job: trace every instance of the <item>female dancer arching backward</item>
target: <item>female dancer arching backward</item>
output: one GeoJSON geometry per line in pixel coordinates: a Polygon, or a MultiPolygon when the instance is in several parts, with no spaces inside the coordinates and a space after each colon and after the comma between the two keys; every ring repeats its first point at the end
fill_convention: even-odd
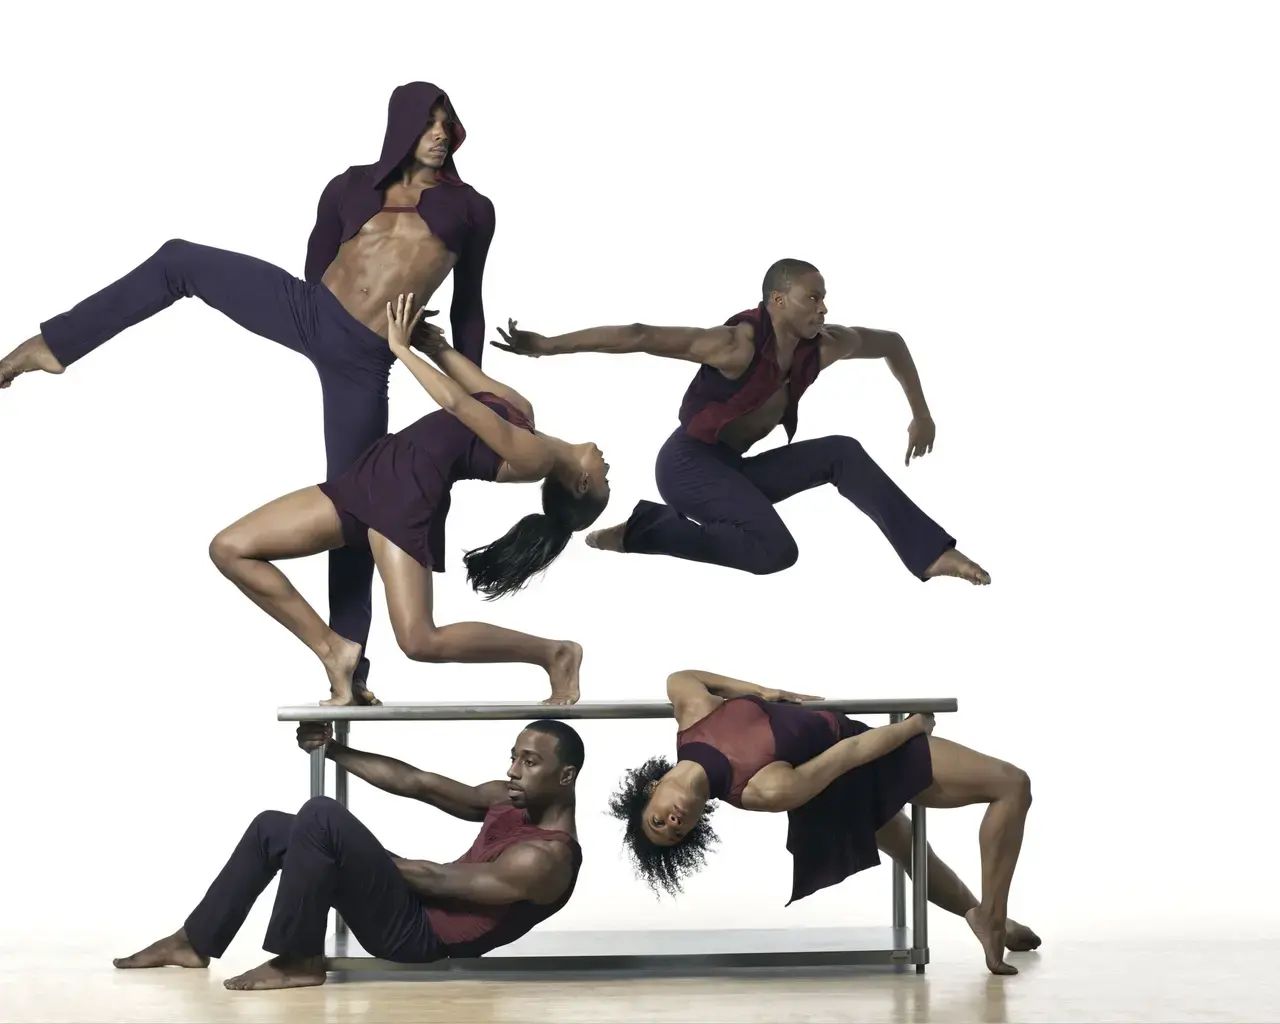
{"type": "Polygon", "coordinates": [[[412,313],[413,294],[388,304],[389,346],[441,407],[401,430],[375,441],[342,475],[271,501],[220,532],[209,545],[212,560],[246,595],[291,631],[322,660],[330,680],[331,705],[379,702],[371,693],[351,683],[362,648],[333,632],[274,563],[278,560],[308,556],[348,545],[370,547],[383,583],[394,633],[402,650],[414,661],[471,663],[521,662],[542,666],[550,676],[552,705],[577,702],[582,648],[575,642],[547,640],[477,621],[436,626],[432,613],[432,572],[444,572],[444,528],[454,480],[475,479],[504,483],[541,481],[542,513],[525,516],[502,538],[463,556],[471,587],[491,599],[514,592],[558,557],[573,534],[593,524],[609,502],[608,465],[593,442],[574,444],[535,431],[531,403],[512,389],[493,380],[446,342],[438,327],[424,323],[414,338],[423,310],[412,313]],[[410,339],[439,365],[441,373],[410,349],[410,339]]]}

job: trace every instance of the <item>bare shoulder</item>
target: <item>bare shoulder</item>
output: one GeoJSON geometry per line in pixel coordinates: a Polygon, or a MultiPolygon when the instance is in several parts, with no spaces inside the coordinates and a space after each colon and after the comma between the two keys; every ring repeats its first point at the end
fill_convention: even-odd
{"type": "Polygon", "coordinates": [[[858,328],[838,325],[826,325],[820,335],[820,349],[822,366],[827,366],[833,362],[856,357],[865,346],[865,339],[858,328]]]}
{"type": "Polygon", "coordinates": [[[529,898],[548,903],[560,897],[569,882],[572,869],[572,852],[569,844],[561,841],[538,839],[528,839],[515,844],[502,853],[500,859],[508,870],[514,872],[524,879],[529,898]]]}

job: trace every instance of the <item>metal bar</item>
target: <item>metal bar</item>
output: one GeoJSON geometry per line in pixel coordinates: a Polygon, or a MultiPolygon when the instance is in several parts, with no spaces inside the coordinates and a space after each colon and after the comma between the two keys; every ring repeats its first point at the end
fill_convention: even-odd
{"type": "Polygon", "coordinates": [[[311,798],[325,796],[325,775],[326,761],[322,747],[311,751],[309,764],[310,776],[310,794],[311,798]]]}
{"type": "Polygon", "coordinates": [[[913,912],[911,960],[915,965],[917,974],[923,974],[929,957],[927,913],[928,873],[927,855],[928,849],[926,830],[926,810],[920,803],[912,803],[912,894],[913,912]]]}
{"type": "MultiPolygon", "coordinates": [[[[349,772],[335,761],[335,800],[344,808],[349,807],[349,772]]],[[[335,951],[338,957],[345,956],[347,952],[349,929],[341,913],[334,909],[334,920],[335,951]]],[[[350,721],[342,720],[334,723],[334,738],[336,742],[345,745],[349,743],[350,721]]]]}
{"type": "MultiPolygon", "coordinates": [[[[904,866],[895,859],[892,869],[892,926],[896,929],[906,929],[906,871],[904,866]]],[[[890,716],[890,722],[896,724],[904,720],[903,712],[892,712],[890,716]]]]}
{"type": "MultiPolygon", "coordinates": [[[[441,721],[558,719],[562,720],[619,719],[669,719],[674,716],[670,702],[623,701],[619,702],[589,702],[558,706],[530,703],[438,704],[412,703],[372,706],[325,707],[318,705],[286,706],[277,708],[277,720],[282,721],[441,721]]],[[[805,707],[848,714],[887,714],[946,713],[958,711],[957,698],[827,700],[806,703],[805,707]]]]}

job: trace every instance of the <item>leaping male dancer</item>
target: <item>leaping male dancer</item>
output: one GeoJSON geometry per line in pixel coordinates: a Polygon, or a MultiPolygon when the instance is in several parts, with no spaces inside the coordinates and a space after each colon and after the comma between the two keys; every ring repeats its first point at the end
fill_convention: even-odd
{"type": "MultiPolygon", "coordinates": [[[[186,297],[196,296],[246,329],[308,357],[318,371],[322,392],[328,479],[343,473],[388,427],[387,382],[394,356],[387,345],[386,306],[402,293],[414,293],[425,303],[452,271],[454,276],[451,322],[454,347],[479,366],[484,344],[482,277],[495,226],[494,204],[459,178],[453,157],[466,135],[447,93],[431,83],[413,82],[392,91],[381,157],[376,164],[351,167],[331,180],[321,194],[315,225],[308,243],[304,281],[255,257],[172,239],[137,268],[69,310],[42,323],[40,331],[0,360],[0,388],[8,387],[16,376],[35,369],[58,374],[118,333],[186,297]]],[[[345,546],[329,555],[330,626],[335,633],[364,647],[369,633],[374,562],[369,550],[345,546]]],[[[358,700],[367,701],[368,661],[363,657],[353,680],[358,700]]]]}
{"type": "Polygon", "coordinates": [[[587,544],[602,550],[668,555],[764,575],[785,570],[797,562],[798,546],[773,506],[796,494],[828,482],[876,523],[908,569],[917,577],[953,576],[984,586],[990,575],[955,548],[955,540],[915,505],[851,436],[831,436],[793,443],[799,400],[821,371],[839,359],[884,358],[903,387],[913,412],[906,461],[932,450],[935,429],[910,352],[899,333],[826,324],[825,283],[815,266],[788,258],[772,265],[764,278],[762,303],[715,328],[628,326],[592,328],[550,338],[517,328],[513,320],[496,347],[532,357],[574,352],[645,353],[701,364],[680,406],[680,425],[659,450],[655,469],[659,492],[666,505],[640,500],[626,522],[589,534],[587,544]],[[747,452],[782,424],[789,444],[748,458],[747,452]]]}

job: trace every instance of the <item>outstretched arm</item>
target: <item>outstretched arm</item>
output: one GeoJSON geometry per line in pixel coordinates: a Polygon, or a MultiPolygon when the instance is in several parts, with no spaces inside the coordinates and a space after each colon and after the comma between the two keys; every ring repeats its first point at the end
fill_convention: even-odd
{"type": "Polygon", "coordinates": [[[468,210],[471,222],[464,250],[453,271],[453,296],[450,312],[450,318],[454,344],[459,352],[477,367],[482,363],[485,327],[482,294],[483,276],[495,229],[496,218],[493,204],[488,198],[477,194],[471,196],[468,210]]]}
{"type": "MultiPolygon", "coordinates": [[[[535,420],[534,411],[531,403],[515,389],[492,378],[482,371],[478,365],[460,351],[449,345],[442,332],[438,327],[423,320],[411,340],[411,345],[429,358],[447,375],[457,382],[470,394],[488,392],[504,399],[526,416],[532,424],[535,420]]],[[[425,311],[423,316],[433,316],[435,311],[425,311]]]]}
{"type": "Polygon", "coordinates": [[[856,736],[844,738],[816,757],[795,767],[779,762],[768,765],[751,778],[742,794],[742,806],[748,810],[777,812],[790,811],[804,804],[827,788],[834,780],[854,768],[871,762],[891,752],[916,735],[932,733],[934,723],[933,714],[912,716],[904,721],[869,730],[856,736]]]}
{"type": "Polygon", "coordinates": [[[822,349],[822,362],[825,367],[835,361],[849,359],[884,359],[906,395],[914,420],[909,428],[909,445],[906,457],[907,464],[913,456],[919,457],[932,449],[936,431],[914,360],[904,339],[896,332],[829,325],[824,330],[825,336],[822,349]]]}
{"type": "Polygon", "coordinates": [[[511,846],[492,862],[440,864],[428,861],[395,859],[401,874],[417,894],[427,899],[454,899],[486,905],[502,906],[525,900],[541,904],[552,903],[564,893],[572,878],[571,854],[567,844],[557,842],[527,841],[511,846]]]}
{"type": "Polygon", "coordinates": [[[638,324],[591,328],[554,337],[546,337],[533,332],[517,329],[515,320],[509,320],[508,331],[499,330],[507,344],[492,343],[497,347],[522,355],[537,356],[584,352],[616,354],[643,353],[711,366],[735,377],[747,368],[754,352],[750,324],[744,323],[733,327],[721,326],[712,328],[660,327],[638,324]]]}
{"type": "Polygon", "coordinates": [[[323,744],[326,758],[368,783],[391,794],[421,801],[463,820],[482,821],[490,807],[509,800],[506,781],[496,780],[476,786],[471,786],[441,775],[424,771],[391,757],[357,750],[333,740],[330,726],[326,723],[301,723],[298,729],[298,745],[308,752],[323,744]]]}
{"type": "Polygon", "coordinates": [[[510,423],[472,396],[462,384],[436,369],[410,349],[408,344],[423,310],[411,315],[413,295],[400,295],[396,303],[388,303],[388,343],[392,352],[410,371],[440,407],[458,418],[501,458],[507,463],[515,480],[533,481],[544,478],[554,465],[554,454],[550,445],[543,437],[510,423]]]}

